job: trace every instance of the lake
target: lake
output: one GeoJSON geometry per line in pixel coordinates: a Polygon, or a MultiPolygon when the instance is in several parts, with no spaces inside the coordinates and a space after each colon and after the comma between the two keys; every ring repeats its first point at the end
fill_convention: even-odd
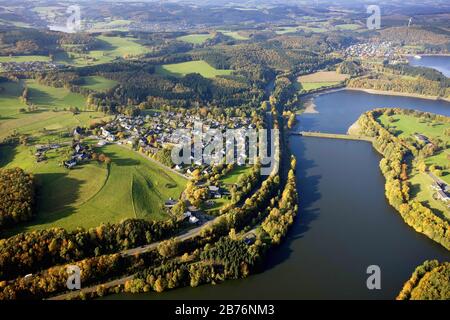
{"type": "Polygon", "coordinates": [[[350,90],[340,90],[318,95],[313,100],[318,113],[306,113],[301,116],[299,128],[300,131],[317,131],[329,133],[346,133],[348,129],[359,117],[364,112],[380,107],[391,107],[408,108],[413,109],[446,115],[450,115],[450,103],[440,100],[423,99],[401,96],[389,96],[367,93],[362,91],[350,90]]]}
{"type": "Polygon", "coordinates": [[[450,77],[450,56],[429,56],[423,55],[421,59],[417,59],[413,57],[408,57],[409,64],[413,66],[420,66],[432,68],[441,72],[447,77],[450,77]]]}
{"type": "MultiPolygon", "coordinates": [[[[450,260],[450,252],[441,246],[407,226],[399,215],[387,202],[384,195],[384,179],[378,167],[380,157],[368,142],[337,140],[292,136],[290,140],[290,148],[297,157],[297,180],[299,186],[300,212],[285,241],[271,252],[267,259],[264,272],[253,275],[246,279],[226,282],[219,285],[206,285],[195,288],[182,288],[159,294],[153,293],[133,295],[129,294],[111,295],[107,299],[394,299],[417,265],[428,259],[450,260]],[[381,269],[381,290],[368,290],[366,286],[366,270],[369,265],[378,265],[381,269]]],[[[300,128],[312,130],[344,133],[362,112],[377,106],[389,106],[408,107],[446,114],[450,114],[450,103],[410,98],[376,95],[346,90],[321,95],[314,100],[319,113],[299,116],[300,128]]]]}

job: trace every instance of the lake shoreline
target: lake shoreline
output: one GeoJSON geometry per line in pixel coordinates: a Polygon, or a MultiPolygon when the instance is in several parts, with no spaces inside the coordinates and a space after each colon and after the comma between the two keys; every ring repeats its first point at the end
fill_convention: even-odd
{"type": "Polygon", "coordinates": [[[345,90],[354,91],[364,92],[369,94],[391,96],[397,96],[415,98],[436,101],[441,101],[450,102],[450,98],[446,98],[435,96],[430,96],[411,93],[405,93],[393,91],[387,91],[371,89],[361,88],[342,87],[342,88],[325,89],[322,91],[306,94],[302,97],[306,99],[301,109],[302,113],[309,114],[315,114],[319,113],[314,102],[314,99],[321,95],[322,95],[345,90]]]}
{"type": "Polygon", "coordinates": [[[381,95],[392,96],[398,96],[415,98],[422,99],[437,101],[443,101],[450,102],[450,98],[446,98],[435,96],[430,96],[418,94],[410,93],[405,93],[393,91],[388,91],[372,89],[358,88],[354,88],[346,87],[345,90],[360,91],[365,92],[371,94],[381,95]]]}

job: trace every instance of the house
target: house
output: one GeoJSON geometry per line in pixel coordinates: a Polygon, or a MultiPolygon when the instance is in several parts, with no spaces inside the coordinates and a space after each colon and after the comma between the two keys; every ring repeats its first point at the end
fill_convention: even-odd
{"type": "Polygon", "coordinates": [[[192,215],[193,214],[189,211],[188,211],[184,213],[183,212],[183,216],[186,218],[190,218],[192,215]]]}
{"type": "Polygon", "coordinates": [[[189,222],[192,224],[197,224],[199,221],[199,219],[194,216],[192,216],[189,218],[189,222]]]}
{"type": "Polygon", "coordinates": [[[246,236],[245,236],[244,240],[245,244],[250,245],[252,245],[256,240],[256,238],[254,234],[252,233],[250,234],[246,236]]]}
{"type": "Polygon", "coordinates": [[[177,201],[171,198],[169,200],[165,201],[165,206],[166,208],[170,208],[176,205],[177,203],[177,201]]]}
{"type": "Polygon", "coordinates": [[[209,186],[209,191],[212,192],[219,192],[219,187],[215,186],[209,186]]]}
{"type": "Polygon", "coordinates": [[[73,168],[77,163],[76,161],[72,159],[73,160],[67,161],[64,162],[64,166],[69,169],[73,168]]]}

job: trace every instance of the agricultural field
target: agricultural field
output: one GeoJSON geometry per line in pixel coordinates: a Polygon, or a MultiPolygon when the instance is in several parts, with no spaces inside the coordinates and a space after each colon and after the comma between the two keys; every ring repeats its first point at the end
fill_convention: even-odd
{"type": "Polygon", "coordinates": [[[335,25],[333,28],[336,30],[340,30],[344,31],[349,30],[356,30],[361,28],[361,26],[357,24],[341,24],[339,25],[335,25]]]}
{"type": "Polygon", "coordinates": [[[198,61],[192,61],[180,63],[164,65],[157,67],[156,71],[161,74],[165,75],[169,75],[178,77],[182,77],[188,74],[193,73],[197,73],[201,74],[204,78],[213,78],[217,76],[224,75],[228,75],[232,73],[232,70],[224,70],[216,69],[203,60],[198,61]]]}
{"type": "Polygon", "coordinates": [[[327,31],[327,29],[323,27],[315,26],[294,26],[290,27],[281,27],[276,29],[276,34],[281,35],[285,34],[294,33],[300,31],[315,33],[323,33],[327,31]]]}
{"type": "Polygon", "coordinates": [[[29,134],[33,133],[34,136],[46,135],[50,132],[65,132],[68,128],[72,128],[80,125],[86,126],[93,122],[97,122],[101,120],[110,118],[99,112],[83,111],[78,114],[68,111],[63,111],[70,106],[78,107],[83,110],[85,106],[85,98],[78,94],[70,93],[67,89],[50,87],[37,84],[34,80],[26,80],[29,90],[29,102],[37,105],[38,109],[34,111],[21,112],[20,109],[26,109],[27,105],[20,98],[23,88],[23,83],[18,83],[8,82],[0,84],[3,90],[0,94],[0,140],[15,132],[29,134]]]}
{"type": "Polygon", "coordinates": [[[236,31],[219,30],[217,31],[236,40],[240,40],[242,41],[251,39],[248,37],[243,35],[236,31]]]}
{"type": "Polygon", "coordinates": [[[97,76],[85,76],[87,77],[83,77],[84,83],[80,86],[82,87],[97,91],[105,91],[110,89],[117,85],[118,83],[117,81],[104,78],[105,77],[97,76]]]}
{"type": "Polygon", "coordinates": [[[62,109],[72,107],[76,107],[83,110],[86,106],[86,99],[80,94],[70,92],[68,89],[62,88],[56,88],[44,85],[39,84],[36,80],[26,80],[26,85],[29,91],[29,101],[30,103],[42,108],[53,108],[62,109]]]}
{"type": "Polygon", "coordinates": [[[307,91],[312,90],[318,89],[331,86],[336,85],[348,79],[349,75],[340,74],[334,71],[320,71],[308,75],[300,76],[297,80],[299,89],[307,91]]]}
{"type": "Polygon", "coordinates": [[[12,233],[45,228],[60,227],[72,230],[81,226],[87,228],[94,227],[107,222],[119,222],[124,219],[129,218],[155,219],[159,220],[168,218],[163,207],[164,201],[171,197],[178,198],[186,184],[186,180],[156,164],[147,160],[136,152],[124,148],[117,145],[108,145],[94,148],[96,152],[103,153],[113,159],[110,165],[92,161],[69,170],[61,166],[61,162],[67,157],[68,147],[55,150],[48,154],[48,161],[35,163],[33,146],[22,146],[14,147],[4,146],[0,148],[2,156],[1,165],[8,167],[21,167],[35,174],[38,186],[37,199],[37,217],[29,223],[12,230],[12,233]]]}
{"type": "Polygon", "coordinates": [[[136,38],[124,37],[116,37],[98,36],[97,38],[103,41],[103,48],[100,50],[92,50],[85,54],[68,52],[64,52],[58,55],[55,55],[56,62],[69,65],[76,66],[96,65],[99,64],[108,63],[118,58],[130,59],[134,57],[142,55],[148,52],[148,49],[144,46],[138,43],[136,38]]]}
{"type": "Polygon", "coordinates": [[[182,41],[193,44],[202,44],[209,39],[211,39],[214,37],[213,35],[208,33],[209,34],[193,34],[182,36],[177,38],[177,40],[182,41]]]}

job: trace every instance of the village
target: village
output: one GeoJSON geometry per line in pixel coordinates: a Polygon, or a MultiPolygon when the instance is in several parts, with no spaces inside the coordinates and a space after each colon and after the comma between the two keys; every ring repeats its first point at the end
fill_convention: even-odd
{"type": "Polygon", "coordinates": [[[373,58],[382,58],[390,64],[406,63],[407,61],[405,60],[397,49],[398,49],[394,43],[390,41],[384,41],[382,42],[370,42],[357,44],[347,47],[343,52],[343,56],[347,58],[360,58],[364,59],[373,58]]]}
{"type": "MultiPolygon", "coordinates": [[[[35,159],[37,163],[47,161],[47,153],[55,151],[62,155],[63,161],[59,164],[69,170],[93,160],[110,163],[110,159],[101,152],[106,145],[115,145],[140,154],[150,161],[155,161],[189,180],[193,180],[196,187],[205,189],[206,193],[201,205],[194,206],[186,200],[169,198],[163,204],[164,210],[171,215],[174,207],[181,201],[186,202],[186,209],[182,217],[192,225],[201,225],[212,218],[210,209],[217,206],[216,200],[220,203],[226,199],[230,199],[231,193],[227,186],[216,183],[209,183],[207,177],[213,177],[223,169],[216,169],[217,163],[206,164],[203,160],[194,159],[192,153],[190,157],[191,163],[174,165],[160,160],[155,157],[158,153],[165,153],[170,159],[170,149],[177,145],[184,144],[191,144],[190,137],[182,134],[176,129],[191,129],[191,132],[200,134],[199,129],[194,127],[196,122],[201,122],[204,129],[214,129],[222,133],[230,127],[234,129],[243,129],[254,128],[250,118],[244,117],[232,117],[222,121],[211,119],[204,119],[199,116],[181,114],[176,112],[155,111],[144,115],[132,116],[118,115],[108,123],[101,123],[90,129],[76,127],[70,135],[72,141],[62,141],[54,143],[35,145],[35,159]]],[[[245,159],[245,154],[238,154],[237,148],[235,152],[238,159],[245,159]]],[[[208,143],[201,143],[202,149],[208,147],[208,143]]],[[[237,137],[238,141],[244,139],[243,137],[237,137]]],[[[245,164],[239,162],[238,165],[245,164]]]]}
{"type": "Polygon", "coordinates": [[[64,65],[51,62],[43,61],[33,61],[29,62],[0,62],[0,69],[6,72],[32,72],[48,70],[53,70],[60,69],[64,67],[64,65]]]}
{"type": "MultiPolygon", "coordinates": [[[[171,149],[172,147],[186,144],[191,145],[191,136],[183,134],[179,129],[192,129],[192,134],[203,134],[194,128],[195,122],[201,122],[203,126],[203,130],[213,129],[223,133],[227,129],[250,129],[254,128],[250,118],[240,117],[236,117],[230,118],[228,123],[226,124],[213,119],[202,119],[198,116],[185,116],[180,113],[170,112],[154,112],[145,116],[130,116],[120,115],[110,122],[96,129],[92,138],[98,139],[97,146],[103,146],[109,143],[115,143],[119,145],[127,145],[149,156],[151,156],[165,149],[171,149]]],[[[200,159],[195,159],[191,153],[190,158],[192,165],[182,164],[173,165],[173,169],[185,175],[190,176],[196,169],[200,169],[203,174],[207,174],[211,172],[211,168],[200,159]]],[[[208,143],[202,143],[200,148],[205,149],[208,145],[208,143]]],[[[239,159],[245,158],[245,154],[239,154],[239,159]]]]}

